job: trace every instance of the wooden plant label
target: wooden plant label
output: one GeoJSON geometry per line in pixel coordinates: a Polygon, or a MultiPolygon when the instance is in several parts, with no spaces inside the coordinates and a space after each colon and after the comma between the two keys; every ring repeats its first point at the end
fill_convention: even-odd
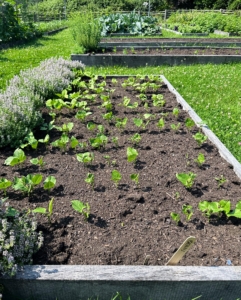
{"type": "Polygon", "coordinates": [[[196,239],[195,237],[189,236],[178,249],[167,263],[166,266],[171,265],[169,266],[175,265],[179,262],[186,253],[193,245],[195,243],[196,239]]]}

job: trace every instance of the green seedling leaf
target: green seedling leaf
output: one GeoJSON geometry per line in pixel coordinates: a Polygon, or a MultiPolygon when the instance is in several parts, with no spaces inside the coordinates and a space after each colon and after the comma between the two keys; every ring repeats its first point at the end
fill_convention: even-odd
{"type": "Polygon", "coordinates": [[[178,117],[179,113],[179,109],[178,108],[174,108],[172,114],[176,117],[178,117]]]}
{"type": "Polygon", "coordinates": [[[110,161],[110,156],[109,155],[105,155],[104,158],[107,160],[109,167],[111,162],[110,161]]]}
{"type": "Polygon", "coordinates": [[[73,136],[72,136],[70,140],[70,146],[72,149],[76,149],[76,148],[79,144],[78,140],[73,136]]]}
{"type": "Polygon", "coordinates": [[[115,147],[116,147],[120,146],[118,144],[118,137],[114,137],[113,136],[112,141],[115,145],[115,147]]]}
{"type": "Polygon", "coordinates": [[[207,136],[203,135],[203,134],[199,132],[194,135],[193,136],[193,137],[197,142],[200,147],[207,139],[207,136]]]}
{"type": "Polygon", "coordinates": [[[218,188],[220,188],[226,181],[226,179],[222,174],[219,179],[217,176],[215,179],[218,183],[218,188]]]}
{"type": "Polygon", "coordinates": [[[40,130],[46,131],[44,130],[48,131],[53,130],[51,129],[55,128],[54,121],[53,119],[50,123],[43,123],[41,127],[40,126],[40,130]]]}
{"type": "Polygon", "coordinates": [[[35,165],[38,165],[42,168],[45,164],[45,162],[43,160],[43,156],[38,157],[40,158],[34,158],[30,160],[31,163],[35,165]]]}
{"type": "Polygon", "coordinates": [[[157,125],[159,129],[163,129],[165,125],[165,123],[163,118],[162,118],[158,121],[157,125]]]}
{"type": "Polygon", "coordinates": [[[116,122],[115,126],[120,129],[121,128],[125,128],[125,127],[127,123],[128,118],[127,118],[120,119],[122,118],[116,118],[116,122]]]}
{"type": "Polygon", "coordinates": [[[71,201],[72,207],[73,209],[80,213],[84,215],[85,219],[88,220],[90,213],[90,207],[88,203],[84,203],[78,200],[73,200],[71,201]]]}
{"type": "Polygon", "coordinates": [[[96,124],[92,122],[88,122],[87,125],[87,129],[91,131],[92,131],[96,128],[96,124]]]}
{"type": "Polygon", "coordinates": [[[45,214],[47,217],[50,224],[51,222],[51,217],[53,213],[53,206],[54,198],[53,198],[49,201],[48,208],[48,213],[46,209],[47,208],[39,207],[35,208],[37,209],[32,210],[33,213],[38,213],[45,214]]]}
{"type": "Polygon", "coordinates": [[[131,180],[133,180],[138,186],[139,182],[139,174],[134,173],[130,175],[131,180]]]}
{"type": "Polygon", "coordinates": [[[176,124],[171,124],[171,128],[176,131],[180,128],[180,123],[176,124]]]}
{"type": "Polygon", "coordinates": [[[137,158],[138,154],[137,150],[133,148],[129,147],[127,149],[127,158],[128,162],[135,162],[137,158]]]}
{"type": "Polygon", "coordinates": [[[192,215],[193,215],[193,209],[191,205],[185,205],[185,203],[182,207],[182,211],[185,215],[186,216],[186,220],[188,221],[190,220],[192,215]]]}
{"type": "Polygon", "coordinates": [[[12,184],[13,183],[9,180],[5,178],[1,178],[0,181],[0,189],[4,191],[4,195],[6,196],[6,192],[7,188],[11,186],[12,184]]]}
{"type": "Polygon", "coordinates": [[[114,182],[117,187],[119,182],[122,178],[122,177],[121,173],[116,170],[113,170],[111,174],[111,178],[114,182]]]}
{"type": "Polygon", "coordinates": [[[41,143],[48,144],[50,139],[50,138],[49,134],[47,134],[44,139],[40,139],[37,141],[41,143]]]}
{"type": "Polygon", "coordinates": [[[199,154],[196,160],[194,161],[197,162],[197,163],[200,168],[203,164],[204,162],[205,164],[205,158],[204,154],[200,153],[199,154]]]}
{"type": "Polygon", "coordinates": [[[108,120],[110,123],[110,121],[113,117],[113,113],[111,112],[109,112],[107,113],[103,115],[102,114],[103,119],[108,120]]]}
{"type": "Polygon", "coordinates": [[[84,163],[85,164],[91,163],[94,159],[94,155],[93,154],[89,152],[84,152],[86,153],[80,153],[75,156],[77,156],[77,160],[80,162],[84,163]]]}
{"type": "Polygon", "coordinates": [[[220,209],[219,210],[224,212],[226,215],[230,212],[231,206],[231,202],[228,200],[221,200],[219,201],[219,205],[220,209]]]}
{"type": "Polygon", "coordinates": [[[15,216],[18,211],[15,209],[11,207],[8,207],[6,211],[6,216],[9,217],[15,217],[15,216]]]}
{"type": "Polygon", "coordinates": [[[103,135],[105,130],[103,125],[99,125],[97,127],[100,134],[101,132],[103,135]]]}
{"type": "Polygon", "coordinates": [[[211,215],[215,213],[219,213],[220,212],[219,203],[217,202],[210,202],[206,201],[202,201],[200,202],[199,203],[198,208],[203,212],[205,213],[208,218],[210,218],[211,215]]]}
{"type": "Polygon", "coordinates": [[[134,124],[138,127],[141,127],[143,124],[143,120],[139,118],[134,118],[133,120],[134,124]]]}
{"type": "Polygon", "coordinates": [[[46,214],[46,210],[47,212],[46,208],[40,207],[35,208],[37,209],[32,210],[33,213],[37,213],[46,214]]]}
{"type": "Polygon", "coordinates": [[[54,187],[56,184],[56,178],[53,176],[49,176],[45,179],[44,184],[44,188],[45,190],[49,190],[53,188],[54,188],[54,187]]]}
{"type": "Polygon", "coordinates": [[[4,164],[6,165],[15,166],[15,165],[23,163],[26,159],[26,157],[24,151],[18,148],[14,151],[13,156],[9,157],[6,159],[4,164]]]}
{"type": "Polygon", "coordinates": [[[87,116],[93,114],[91,112],[87,112],[84,110],[80,111],[79,110],[75,116],[75,118],[76,118],[82,121],[86,121],[85,120],[87,116]]]}
{"type": "Polygon", "coordinates": [[[188,129],[192,128],[195,124],[195,123],[192,119],[188,118],[185,120],[185,124],[188,129]]]}
{"type": "Polygon", "coordinates": [[[176,222],[176,225],[178,225],[180,221],[180,214],[172,212],[171,211],[170,215],[172,219],[176,222]]]}
{"type": "Polygon", "coordinates": [[[133,144],[138,145],[140,143],[141,139],[142,139],[140,134],[136,133],[130,138],[130,139],[133,144]]]}
{"type": "Polygon", "coordinates": [[[188,189],[192,187],[194,183],[194,180],[196,176],[197,175],[191,172],[187,173],[178,173],[176,174],[176,178],[188,189]]]}
{"type": "Polygon", "coordinates": [[[89,184],[93,187],[94,187],[94,181],[95,177],[94,179],[94,174],[88,173],[85,179],[85,182],[89,184]]]}

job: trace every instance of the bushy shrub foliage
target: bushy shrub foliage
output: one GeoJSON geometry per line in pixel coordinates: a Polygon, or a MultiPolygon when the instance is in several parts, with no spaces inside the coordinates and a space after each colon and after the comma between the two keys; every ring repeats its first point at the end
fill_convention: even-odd
{"type": "Polygon", "coordinates": [[[40,112],[40,108],[44,105],[44,101],[48,98],[68,87],[75,76],[73,69],[83,69],[84,65],[80,62],[76,61],[69,61],[62,58],[52,58],[43,61],[38,67],[21,71],[19,76],[16,76],[11,79],[7,88],[0,96],[0,147],[10,145],[15,147],[19,145],[24,137],[35,127],[40,124],[42,120],[40,112]]]}

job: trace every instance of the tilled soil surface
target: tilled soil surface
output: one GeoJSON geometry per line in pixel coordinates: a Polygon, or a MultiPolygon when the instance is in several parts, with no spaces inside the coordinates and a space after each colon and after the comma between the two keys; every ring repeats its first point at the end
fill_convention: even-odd
{"type": "MultiPolygon", "coordinates": [[[[56,125],[60,126],[64,123],[73,122],[74,126],[69,136],[74,136],[81,142],[87,142],[98,133],[97,127],[92,132],[85,127],[91,120],[97,125],[104,125],[104,132],[108,139],[106,146],[100,150],[92,148],[89,143],[86,149],[68,149],[63,152],[49,145],[47,149],[40,143],[37,150],[25,149],[28,161],[21,167],[12,167],[4,165],[5,159],[13,154],[13,149],[5,148],[0,151],[0,176],[12,180],[23,175],[41,173],[45,179],[49,175],[55,176],[57,181],[56,187],[48,194],[41,185],[28,198],[20,192],[9,189],[8,194],[10,205],[19,209],[26,208],[47,207],[50,199],[54,197],[54,211],[50,225],[44,215],[38,215],[39,224],[38,229],[43,231],[45,239],[44,245],[34,257],[34,264],[54,264],[143,265],[149,255],[149,265],[164,265],[186,238],[190,236],[196,237],[197,241],[185,257],[180,261],[179,265],[216,266],[225,265],[229,259],[233,265],[240,265],[241,223],[238,219],[213,216],[209,219],[198,210],[198,203],[203,200],[216,201],[223,199],[230,199],[233,209],[240,198],[240,188],[241,180],[234,174],[232,166],[219,156],[219,152],[211,142],[207,141],[200,147],[192,136],[199,131],[197,126],[188,131],[184,123],[188,116],[178,105],[175,97],[164,84],[160,83],[157,92],[149,88],[145,92],[149,109],[145,108],[142,101],[137,97],[140,93],[129,86],[124,89],[121,85],[125,79],[120,77],[117,84],[107,77],[104,95],[111,94],[114,116],[120,118],[128,117],[127,126],[121,130],[115,127],[116,120],[103,120],[102,116],[106,112],[98,95],[95,102],[87,101],[91,113],[84,123],[74,117],[78,109],[70,110],[66,108],[56,112],[56,125]],[[90,204],[90,214],[88,221],[79,213],[72,209],[70,201],[76,199],[90,204]],[[176,173],[192,172],[197,175],[193,187],[187,190],[176,178],[176,173]],[[87,152],[95,154],[93,164],[85,166],[76,160],[76,153],[87,152]],[[143,117],[146,112],[154,115],[147,128],[139,128],[133,123],[133,118],[143,117]],[[127,147],[134,147],[138,152],[138,157],[135,163],[128,162],[126,156],[127,147]],[[189,222],[181,212],[183,204],[193,205],[194,214],[189,222]],[[162,107],[154,107],[151,99],[152,94],[162,94],[166,104],[162,107]],[[42,170],[30,163],[30,158],[43,156],[46,164],[42,170]],[[111,179],[111,173],[115,169],[123,175],[117,188],[111,179]],[[130,97],[131,103],[138,102],[138,108],[130,108],[120,105],[125,97],[130,97]],[[90,187],[85,181],[87,173],[95,174],[94,188],[90,187]],[[177,225],[170,217],[171,212],[181,213],[181,222],[177,225]],[[133,145],[130,139],[136,132],[142,136],[139,145],[133,145]],[[195,161],[200,153],[204,154],[206,161],[200,168],[195,161]],[[132,173],[139,173],[139,186],[129,179],[132,173]],[[159,129],[156,124],[161,117],[165,119],[165,128],[159,129]],[[223,176],[226,180],[220,187],[217,179],[223,176]],[[172,130],[171,125],[180,123],[179,130],[172,130]],[[172,114],[174,108],[178,108],[180,113],[177,117],[172,114]],[[118,137],[118,146],[112,142],[112,137],[118,137]],[[110,157],[110,162],[105,158],[106,154],[110,157]],[[113,93],[109,89],[116,89],[113,93]]],[[[51,143],[59,138],[62,134],[55,129],[49,132],[51,143]]],[[[43,138],[47,133],[39,130],[33,132],[37,138],[43,138]]],[[[43,115],[48,123],[51,119],[47,113],[47,109],[43,109],[43,115]]],[[[82,88],[83,101],[85,99],[82,88]]]]}
{"type": "Polygon", "coordinates": [[[220,38],[205,38],[207,37],[192,38],[188,37],[184,38],[138,38],[131,38],[133,37],[127,38],[122,38],[110,37],[108,38],[103,38],[102,37],[101,42],[119,42],[123,43],[128,42],[158,42],[162,43],[165,42],[174,42],[197,43],[203,43],[201,42],[210,43],[240,43],[241,41],[241,37],[239,38],[226,38],[228,37],[220,38]]]}

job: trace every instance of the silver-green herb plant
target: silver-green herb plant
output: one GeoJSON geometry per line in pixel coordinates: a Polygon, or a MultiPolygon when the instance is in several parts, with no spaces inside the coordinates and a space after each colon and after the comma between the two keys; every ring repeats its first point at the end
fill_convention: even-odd
{"type": "Polygon", "coordinates": [[[17,267],[22,265],[31,264],[33,260],[32,259],[33,254],[38,251],[43,244],[43,236],[42,232],[37,232],[37,223],[35,217],[31,214],[27,214],[26,210],[18,211],[9,206],[6,202],[7,198],[3,199],[0,199],[0,217],[1,221],[0,228],[0,274],[5,275],[14,276],[17,271],[17,267]]]}

